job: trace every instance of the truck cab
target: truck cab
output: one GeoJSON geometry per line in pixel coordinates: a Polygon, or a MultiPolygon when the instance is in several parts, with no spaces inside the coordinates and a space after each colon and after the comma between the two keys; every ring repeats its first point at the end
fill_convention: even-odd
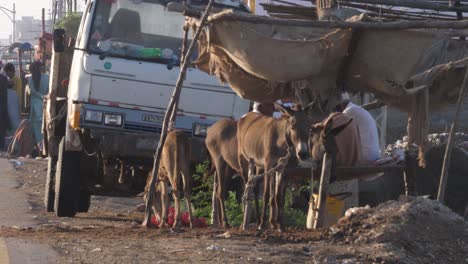
{"type": "MultiPolygon", "coordinates": [[[[161,130],[163,118],[179,74],[182,42],[185,17],[181,13],[167,11],[167,1],[157,0],[94,0],[87,3],[73,50],[73,57],[70,68],[68,89],[66,97],[66,113],[63,122],[54,122],[56,128],[48,132],[48,138],[54,138],[48,146],[49,168],[45,200],[48,211],[54,211],[59,216],[73,216],[80,211],[89,209],[90,185],[97,183],[113,188],[128,188],[128,180],[137,177],[146,178],[146,171],[150,169],[161,130]]],[[[220,84],[216,78],[191,67],[187,72],[182,91],[175,124],[175,128],[183,131],[192,138],[192,155],[195,161],[202,161],[206,155],[204,140],[207,128],[221,118],[238,118],[249,110],[250,102],[240,98],[227,86],[220,84]]],[[[248,11],[242,3],[229,0],[217,3],[217,7],[227,7],[242,11],[248,11]]],[[[48,101],[49,116],[58,115],[58,106],[52,111],[48,101]]],[[[52,80],[50,90],[57,95],[58,88],[52,80]]],[[[51,73],[53,81],[55,70],[60,71],[56,61],[51,73]]],[[[54,100],[52,95],[48,100],[54,100]]]]}

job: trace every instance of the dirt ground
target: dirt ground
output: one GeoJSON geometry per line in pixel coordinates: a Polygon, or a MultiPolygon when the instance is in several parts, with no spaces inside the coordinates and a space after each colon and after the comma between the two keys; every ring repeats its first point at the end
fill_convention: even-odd
{"type": "Polygon", "coordinates": [[[243,263],[247,262],[264,263],[449,263],[468,263],[468,225],[464,220],[454,214],[447,208],[427,199],[420,198],[389,202],[385,207],[380,206],[374,209],[361,209],[346,217],[337,225],[330,229],[313,231],[290,229],[281,234],[274,231],[259,232],[253,228],[245,233],[236,229],[196,228],[192,230],[184,227],[178,230],[160,229],[148,229],[141,227],[142,213],[135,211],[135,206],[141,202],[141,198],[124,198],[93,196],[92,205],[89,213],[79,214],[74,218],[58,218],[50,213],[45,213],[43,205],[43,194],[47,164],[47,160],[21,160],[21,164],[16,171],[20,185],[19,190],[28,193],[31,213],[37,224],[33,226],[12,226],[0,228],[0,237],[11,237],[50,245],[58,252],[59,258],[50,262],[61,263],[159,263],[174,262],[243,263]],[[434,221],[421,222],[420,219],[429,219],[428,214],[434,221]],[[408,237],[397,236],[406,233],[408,237]],[[413,209],[422,207],[424,210],[413,209]]]}

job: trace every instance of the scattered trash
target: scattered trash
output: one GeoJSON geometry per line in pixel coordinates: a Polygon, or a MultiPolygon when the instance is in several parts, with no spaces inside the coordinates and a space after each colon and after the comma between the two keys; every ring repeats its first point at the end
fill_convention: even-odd
{"type": "Polygon", "coordinates": [[[138,226],[141,224],[136,221],[132,221],[130,224],[130,225],[134,226],[138,226]]]}
{"type": "Polygon", "coordinates": [[[10,162],[15,170],[16,170],[23,165],[23,162],[19,161],[20,160],[11,159],[10,162]]]}
{"type": "MultiPolygon", "coordinates": [[[[199,218],[192,215],[192,217],[193,227],[204,228],[208,226],[205,218],[199,218]]],[[[170,207],[168,211],[167,220],[166,222],[168,226],[172,226],[174,224],[175,210],[173,207],[170,207]]],[[[181,214],[180,218],[182,225],[187,227],[190,226],[189,216],[188,212],[185,212],[181,214]]],[[[159,221],[154,215],[151,219],[152,224],[159,226],[159,221]]]]}
{"type": "Polygon", "coordinates": [[[103,250],[100,248],[96,248],[91,251],[92,252],[100,252],[103,250]]]}
{"type": "Polygon", "coordinates": [[[138,205],[137,204],[136,211],[141,212],[145,212],[146,205],[147,204],[143,203],[138,205]]]}
{"type": "Polygon", "coordinates": [[[207,247],[206,250],[210,250],[215,251],[219,250],[219,247],[215,245],[211,245],[207,247]]]}
{"type": "Polygon", "coordinates": [[[216,236],[216,237],[231,238],[231,235],[229,231],[227,231],[224,233],[216,236]]]}

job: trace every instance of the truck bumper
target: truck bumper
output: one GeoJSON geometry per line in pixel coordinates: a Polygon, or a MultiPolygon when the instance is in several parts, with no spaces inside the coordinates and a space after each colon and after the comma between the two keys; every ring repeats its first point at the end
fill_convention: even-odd
{"type": "MultiPolygon", "coordinates": [[[[92,129],[90,132],[93,138],[97,139],[99,143],[99,147],[103,156],[108,158],[113,157],[126,158],[130,158],[153,159],[160,137],[160,134],[125,132],[118,131],[117,133],[109,130],[101,129],[92,129]]],[[[204,138],[191,137],[192,151],[191,156],[193,161],[200,162],[206,160],[208,153],[205,145],[204,138]]]]}

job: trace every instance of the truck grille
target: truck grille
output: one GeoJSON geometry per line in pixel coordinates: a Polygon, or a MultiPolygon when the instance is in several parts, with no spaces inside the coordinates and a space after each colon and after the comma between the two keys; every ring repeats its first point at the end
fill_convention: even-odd
{"type": "Polygon", "coordinates": [[[140,131],[156,133],[161,133],[161,129],[162,130],[160,127],[148,126],[137,124],[133,124],[125,123],[124,126],[124,128],[129,130],[140,131]]]}

